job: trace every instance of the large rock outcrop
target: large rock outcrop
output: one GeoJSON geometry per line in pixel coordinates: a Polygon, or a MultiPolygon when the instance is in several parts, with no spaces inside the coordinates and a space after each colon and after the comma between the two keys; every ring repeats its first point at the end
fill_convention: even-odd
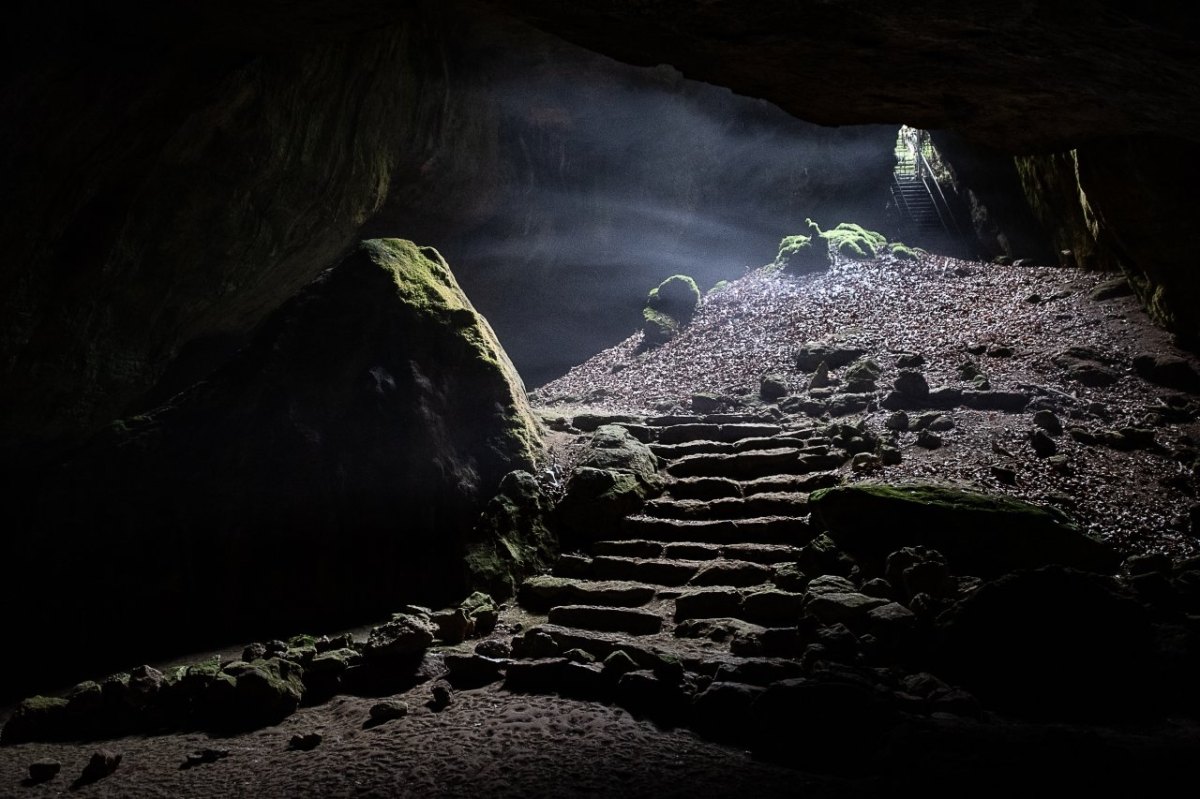
{"type": "Polygon", "coordinates": [[[519,379],[486,321],[473,309],[438,252],[403,240],[369,240],[265,320],[250,344],[225,367],[149,413],[118,421],[49,475],[20,528],[5,539],[4,625],[13,640],[42,655],[27,664],[43,670],[47,653],[64,649],[80,661],[122,646],[128,658],[135,652],[259,632],[274,633],[296,624],[311,628],[383,611],[399,601],[448,602],[468,591],[466,554],[478,514],[508,471],[533,466],[542,445],[519,379]]]}

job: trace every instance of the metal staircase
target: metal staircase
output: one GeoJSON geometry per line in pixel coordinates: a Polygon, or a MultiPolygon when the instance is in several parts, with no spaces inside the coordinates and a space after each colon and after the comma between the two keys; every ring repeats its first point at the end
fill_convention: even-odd
{"type": "Polygon", "coordinates": [[[902,131],[897,149],[897,162],[891,187],[892,204],[898,215],[901,229],[904,235],[918,242],[933,239],[961,239],[962,232],[924,151],[927,146],[926,134],[921,131],[906,128],[902,131]]]}

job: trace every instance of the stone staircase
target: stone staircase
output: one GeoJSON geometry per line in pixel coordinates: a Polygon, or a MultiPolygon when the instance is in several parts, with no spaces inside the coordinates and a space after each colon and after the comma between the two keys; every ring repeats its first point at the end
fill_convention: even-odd
{"type": "Polygon", "coordinates": [[[626,429],[648,444],[663,463],[667,490],[586,551],[564,555],[553,574],[527,579],[518,593],[518,603],[538,621],[514,638],[505,684],[517,690],[552,691],[617,701],[648,714],[681,709],[709,685],[722,681],[761,686],[801,674],[799,655],[811,637],[802,608],[802,576],[795,571],[801,548],[816,535],[809,521],[808,493],[841,482],[836,471],[849,457],[810,423],[785,424],[770,418],[726,415],[706,417],[668,417],[625,423],[626,429]]]}

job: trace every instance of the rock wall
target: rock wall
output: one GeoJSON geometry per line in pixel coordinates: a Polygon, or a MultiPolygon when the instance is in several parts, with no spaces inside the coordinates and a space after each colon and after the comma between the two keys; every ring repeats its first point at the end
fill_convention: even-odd
{"type": "Polygon", "coordinates": [[[79,435],[131,409],[189,343],[193,364],[181,364],[156,400],[185,387],[238,345],[255,324],[349,248],[395,186],[405,186],[406,207],[469,221],[475,208],[486,204],[496,136],[486,117],[471,112],[472,95],[456,90],[451,56],[452,22],[427,10],[410,13],[388,27],[361,32],[333,27],[319,38],[278,36],[251,25],[259,39],[231,44],[221,29],[153,13],[122,33],[119,16],[93,36],[69,37],[42,52],[28,52],[21,71],[3,86],[5,118],[20,123],[0,128],[0,171],[5,175],[0,236],[6,256],[0,267],[0,420],[0,444],[79,435]]]}
{"type": "MultiPolygon", "coordinates": [[[[118,652],[128,659],[211,642],[354,622],[406,602],[447,603],[469,593],[468,549],[478,544],[470,530],[507,472],[534,468],[542,444],[521,383],[486,321],[474,310],[437,252],[398,240],[371,240],[266,319],[250,343],[227,365],[155,410],[116,422],[45,477],[0,553],[7,572],[0,603],[11,638],[41,655],[25,664],[39,673],[68,654],[80,664],[118,652]]],[[[501,530],[512,547],[543,548],[553,543],[542,536],[525,542],[521,530],[501,530]]],[[[513,570],[515,557],[494,557],[495,571],[513,570]]]]}
{"type": "Polygon", "coordinates": [[[1156,135],[1099,139],[1066,153],[1018,158],[1017,164],[1030,205],[1052,234],[1056,248],[1067,253],[1068,262],[1091,268],[1123,271],[1152,317],[1193,346],[1200,340],[1200,321],[1194,312],[1200,299],[1200,283],[1194,269],[1195,257],[1185,232],[1200,224],[1200,208],[1191,189],[1198,174],[1194,143],[1180,139],[1156,135]]]}

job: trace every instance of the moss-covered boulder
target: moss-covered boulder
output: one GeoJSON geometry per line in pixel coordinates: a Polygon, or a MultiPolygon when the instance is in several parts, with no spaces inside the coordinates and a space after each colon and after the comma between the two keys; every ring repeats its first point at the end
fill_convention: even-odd
{"type": "MultiPolygon", "coordinates": [[[[465,595],[472,586],[463,553],[492,545],[473,532],[480,513],[507,473],[536,466],[541,435],[517,375],[487,322],[472,306],[439,253],[407,241],[380,238],[366,242],[267,318],[253,340],[228,365],[151,412],[124,420],[61,466],[40,504],[39,536],[30,536],[2,589],[4,598],[42,596],[49,579],[73,589],[50,602],[26,602],[11,634],[52,658],[66,652],[105,655],[151,639],[164,649],[290,626],[333,626],[413,600],[437,607],[465,595]],[[122,625],[94,624],[96,618],[124,618],[122,625]]],[[[511,538],[491,547],[499,569],[514,555],[511,538]]]]}
{"type": "Polygon", "coordinates": [[[581,543],[614,533],[624,517],[636,511],[649,499],[662,493],[665,483],[658,470],[658,459],[648,446],[634,438],[625,428],[618,425],[604,425],[597,429],[579,463],[568,479],[565,493],[556,509],[556,523],[563,542],[581,543]]]}
{"type": "Polygon", "coordinates": [[[810,227],[811,235],[800,234],[784,237],[781,241],[774,265],[786,274],[801,275],[825,271],[833,264],[827,242],[821,237],[819,228],[808,219],[810,227]]]}
{"type": "Polygon", "coordinates": [[[465,562],[471,584],[485,589],[495,596],[506,597],[513,595],[522,577],[547,567],[557,553],[557,540],[549,527],[553,504],[530,472],[518,470],[504,476],[498,492],[484,509],[468,543],[465,562]]]}
{"type": "Polygon", "coordinates": [[[859,561],[879,568],[888,554],[907,546],[925,546],[942,552],[954,573],[991,577],[1017,569],[1055,564],[1108,572],[1119,566],[1119,558],[1109,546],[1080,532],[1061,512],[1002,496],[981,493],[952,486],[927,483],[895,484],[863,482],[816,491],[809,499],[816,520],[839,547],[859,561]]]}
{"type": "Polygon", "coordinates": [[[233,691],[225,694],[215,703],[213,723],[219,728],[249,729],[277,722],[290,715],[298,708],[304,693],[303,669],[297,664],[281,658],[270,658],[249,663],[238,661],[225,666],[222,672],[233,680],[233,691]]]}
{"type": "Polygon", "coordinates": [[[61,697],[35,696],[23,700],[12,713],[0,734],[0,743],[6,745],[34,741],[61,740],[73,737],[76,731],[73,714],[68,710],[69,700],[61,697]]]}
{"type": "Polygon", "coordinates": [[[694,279],[685,275],[672,275],[649,292],[646,305],[643,311],[643,347],[657,346],[675,337],[681,329],[690,322],[700,301],[700,292],[694,279]]]}
{"type": "Polygon", "coordinates": [[[886,249],[887,240],[883,234],[868,230],[857,224],[844,222],[832,229],[819,234],[827,241],[831,252],[836,252],[842,256],[859,260],[873,258],[883,253],[886,249]]]}

